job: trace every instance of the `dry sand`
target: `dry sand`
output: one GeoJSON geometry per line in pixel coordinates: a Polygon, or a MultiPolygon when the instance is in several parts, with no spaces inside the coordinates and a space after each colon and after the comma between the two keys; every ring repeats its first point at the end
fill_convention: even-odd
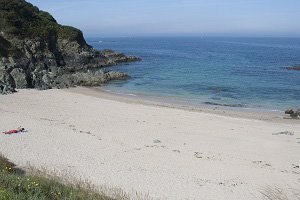
{"type": "Polygon", "coordinates": [[[49,90],[45,91],[29,90],[22,90],[13,95],[0,96],[0,132],[22,126],[29,130],[25,133],[12,135],[0,134],[0,152],[20,166],[26,166],[31,165],[38,168],[42,167],[46,169],[72,173],[76,177],[86,179],[97,186],[104,185],[118,187],[129,193],[136,191],[143,194],[148,194],[155,199],[263,199],[263,193],[296,199],[300,189],[300,122],[295,120],[284,120],[278,116],[268,119],[258,120],[262,117],[253,118],[227,114],[219,115],[214,113],[193,111],[138,103],[117,98],[104,94],[100,95],[89,89],[79,88],[70,90],[49,90]],[[285,131],[289,131],[294,134],[278,134],[285,131]]]}

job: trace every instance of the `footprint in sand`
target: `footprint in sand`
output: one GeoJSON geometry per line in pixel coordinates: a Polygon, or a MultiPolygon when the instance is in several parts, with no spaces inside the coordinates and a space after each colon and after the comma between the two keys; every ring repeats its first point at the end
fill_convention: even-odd
{"type": "Polygon", "coordinates": [[[203,156],[204,158],[203,153],[199,152],[195,152],[194,155],[196,158],[203,158],[203,156]]]}
{"type": "Polygon", "coordinates": [[[292,168],[289,172],[289,170],[283,170],[280,172],[284,173],[288,173],[291,174],[289,173],[293,174],[300,175],[300,166],[298,165],[294,165],[293,163],[292,168]]]}
{"type": "Polygon", "coordinates": [[[161,146],[157,145],[156,145],[145,145],[146,148],[164,148],[165,150],[166,146],[162,145],[161,146]]]}
{"type": "Polygon", "coordinates": [[[268,167],[272,167],[272,165],[271,164],[264,161],[253,161],[251,162],[261,167],[262,168],[268,167]]]}
{"type": "Polygon", "coordinates": [[[295,174],[300,174],[300,165],[298,165],[292,164],[292,173],[295,174]]]}
{"type": "Polygon", "coordinates": [[[290,131],[284,131],[280,132],[271,134],[274,135],[282,135],[293,136],[294,134],[294,132],[290,131]]]}
{"type": "Polygon", "coordinates": [[[157,145],[152,145],[149,147],[154,148],[159,148],[159,146],[157,145]]]}
{"type": "Polygon", "coordinates": [[[49,119],[47,118],[40,118],[41,120],[53,122],[58,121],[60,120],[49,119]]]}
{"type": "Polygon", "coordinates": [[[85,134],[91,135],[91,132],[89,131],[86,132],[82,131],[82,133],[87,133],[85,134]]]}
{"type": "Polygon", "coordinates": [[[292,164],[293,168],[295,169],[299,169],[300,167],[299,165],[292,164]]]}
{"type": "Polygon", "coordinates": [[[159,140],[157,139],[152,141],[154,142],[152,143],[163,143],[159,140]]]}
{"type": "MultiPolygon", "coordinates": [[[[88,135],[90,135],[94,137],[96,137],[96,135],[91,133],[90,131],[79,131],[80,133],[84,133],[88,135]]],[[[103,140],[100,138],[98,138],[98,140],[103,140]]],[[[75,128],[75,130],[76,130],[76,129],[75,128]]]]}
{"type": "MultiPolygon", "coordinates": [[[[196,152],[194,152],[194,156],[199,159],[213,160],[216,161],[218,160],[221,161],[221,159],[216,157],[216,156],[210,153],[196,152]]],[[[220,154],[219,155],[220,157],[220,154]]]]}
{"type": "Polygon", "coordinates": [[[218,185],[232,188],[236,187],[240,185],[241,185],[245,184],[241,181],[237,179],[232,179],[230,180],[224,180],[217,183],[218,185]]]}
{"type": "Polygon", "coordinates": [[[210,180],[196,178],[192,181],[195,183],[199,186],[201,187],[207,185],[208,184],[212,184],[212,181],[210,180]]]}

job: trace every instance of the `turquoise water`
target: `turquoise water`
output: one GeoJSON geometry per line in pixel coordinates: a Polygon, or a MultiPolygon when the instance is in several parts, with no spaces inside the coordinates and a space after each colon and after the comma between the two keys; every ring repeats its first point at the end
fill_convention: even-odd
{"type": "Polygon", "coordinates": [[[107,48],[117,50],[129,54],[141,57],[144,60],[141,62],[113,67],[112,70],[120,70],[128,73],[132,78],[126,81],[117,81],[105,87],[107,89],[116,92],[162,97],[184,101],[195,104],[221,105],[233,107],[256,108],[282,110],[288,107],[300,107],[300,71],[290,71],[284,68],[286,67],[300,64],[300,38],[204,38],[196,37],[174,38],[96,38],[88,39],[88,43],[97,49],[102,49],[107,48]]]}

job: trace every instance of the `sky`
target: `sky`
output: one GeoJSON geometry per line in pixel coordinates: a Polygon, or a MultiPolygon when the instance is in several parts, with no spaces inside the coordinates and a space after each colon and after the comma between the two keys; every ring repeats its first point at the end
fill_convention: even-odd
{"type": "Polygon", "coordinates": [[[300,0],[50,0],[27,0],[27,1],[52,14],[60,24],[69,25],[76,27],[82,30],[85,36],[90,37],[120,37],[143,36],[243,36],[247,37],[251,36],[276,37],[300,37],[300,0]]]}

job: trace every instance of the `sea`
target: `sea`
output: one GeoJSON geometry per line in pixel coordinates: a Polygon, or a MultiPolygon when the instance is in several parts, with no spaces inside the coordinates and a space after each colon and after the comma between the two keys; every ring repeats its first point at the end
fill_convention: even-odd
{"type": "Polygon", "coordinates": [[[287,70],[287,67],[300,65],[300,38],[248,38],[218,37],[138,37],[100,38],[88,38],[87,42],[96,49],[111,49],[142,58],[141,62],[123,64],[105,69],[126,72],[132,77],[128,80],[111,82],[104,89],[113,93],[135,96],[137,98],[141,96],[174,101],[201,106],[206,105],[250,109],[284,110],[288,108],[300,108],[300,71],[287,70]]]}

